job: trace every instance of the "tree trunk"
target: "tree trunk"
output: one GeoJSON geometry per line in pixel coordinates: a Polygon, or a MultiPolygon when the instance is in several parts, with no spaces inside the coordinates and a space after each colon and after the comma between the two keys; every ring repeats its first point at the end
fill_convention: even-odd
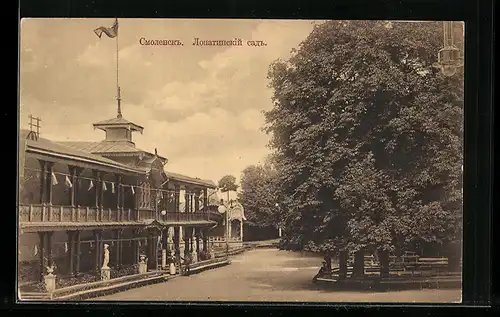
{"type": "Polygon", "coordinates": [[[347,276],[347,272],[348,252],[347,250],[343,250],[339,252],[339,279],[345,279],[347,276]]]}
{"type": "Polygon", "coordinates": [[[353,275],[356,277],[360,277],[364,276],[364,250],[359,250],[361,251],[357,251],[354,256],[354,270],[353,275]]]}
{"type": "Polygon", "coordinates": [[[386,250],[381,250],[377,252],[379,253],[378,254],[380,266],[380,277],[383,278],[389,277],[390,272],[389,265],[389,252],[386,250]]]}
{"type": "Polygon", "coordinates": [[[460,265],[462,251],[461,248],[461,244],[459,243],[452,243],[448,248],[447,254],[448,256],[448,271],[451,272],[461,272],[461,263],[460,265]]]}

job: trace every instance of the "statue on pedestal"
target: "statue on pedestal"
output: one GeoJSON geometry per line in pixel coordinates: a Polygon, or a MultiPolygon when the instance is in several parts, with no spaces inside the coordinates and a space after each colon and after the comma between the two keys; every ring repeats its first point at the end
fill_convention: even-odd
{"type": "Polygon", "coordinates": [[[108,267],[109,261],[109,246],[108,244],[104,244],[104,256],[102,268],[110,268],[108,267]]]}
{"type": "Polygon", "coordinates": [[[108,265],[109,263],[109,246],[108,244],[104,244],[104,255],[103,264],[101,270],[101,280],[109,280],[110,278],[110,269],[108,265]]]}
{"type": "Polygon", "coordinates": [[[57,276],[53,275],[54,269],[56,267],[52,266],[49,266],[51,267],[46,267],[47,273],[48,274],[44,276],[45,287],[47,292],[51,293],[55,291],[56,285],[55,281],[56,277],[57,276]]]}

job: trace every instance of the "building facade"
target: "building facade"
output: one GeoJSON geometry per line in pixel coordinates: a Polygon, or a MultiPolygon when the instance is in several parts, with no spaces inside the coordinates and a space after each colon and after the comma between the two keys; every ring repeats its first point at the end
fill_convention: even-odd
{"type": "Polygon", "coordinates": [[[47,267],[55,267],[54,273],[59,276],[77,276],[82,273],[94,272],[99,275],[103,260],[104,245],[108,244],[110,252],[110,266],[117,268],[137,264],[141,254],[146,255],[148,270],[156,270],[165,265],[167,255],[178,263],[189,253],[196,261],[202,253],[208,252],[208,238],[213,228],[222,223],[222,216],[208,207],[208,189],[217,188],[213,182],[165,171],[168,160],[157,153],[150,153],[136,147],[132,137],[134,132],[143,132],[143,127],[126,120],[120,114],[115,118],[94,124],[94,128],[103,130],[106,136],[102,142],[57,142],[41,138],[38,132],[21,130],[19,144],[19,203],[18,210],[19,228],[18,243],[19,281],[41,280],[47,267]]]}

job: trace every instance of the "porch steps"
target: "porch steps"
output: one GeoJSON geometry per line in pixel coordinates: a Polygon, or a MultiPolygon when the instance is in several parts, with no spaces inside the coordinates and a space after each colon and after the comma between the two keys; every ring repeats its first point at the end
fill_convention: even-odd
{"type": "Polygon", "coordinates": [[[103,296],[130,289],[144,286],[162,282],[166,281],[172,277],[168,274],[162,274],[160,275],[151,277],[139,280],[134,281],[130,281],[112,285],[101,287],[94,289],[85,290],[59,297],[54,299],[63,301],[68,300],[81,300],[103,296]]]}

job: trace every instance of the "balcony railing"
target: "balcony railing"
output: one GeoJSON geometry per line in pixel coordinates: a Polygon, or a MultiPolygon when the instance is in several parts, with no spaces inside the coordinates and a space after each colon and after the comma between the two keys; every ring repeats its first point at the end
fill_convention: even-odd
{"type": "Polygon", "coordinates": [[[130,209],[105,209],[97,207],[84,207],[56,206],[40,204],[30,204],[32,205],[21,204],[19,207],[19,220],[21,223],[32,222],[131,222],[140,221],[146,219],[154,219],[165,222],[184,222],[207,221],[219,221],[221,218],[220,214],[212,212],[199,212],[195,213],[175,212],[167,212],[165,216],[153,210],[140,210],[138,211],[130,209]]]}
{"type": "Polygon", "coordinates": [[[80,207],[62,206],[42,205],[39,204],[35,205],[19,205],[19,218],[20,222],[114,222],[135,221],[135,212],[130,209],[104,209],[96,207],[80,207]]]}
{"type": "Polygon", "coordinates": [[[195,213],[187,212],[166,212],[165,216],[158,212],[151,210],[139,210],[139,215],[140,219],[155,219],[159,221],[166,222],[184,222],[207,221],[218,221],[221,219],[221,215],[217,213],[211,212],[193,212],[195,213]]]}

